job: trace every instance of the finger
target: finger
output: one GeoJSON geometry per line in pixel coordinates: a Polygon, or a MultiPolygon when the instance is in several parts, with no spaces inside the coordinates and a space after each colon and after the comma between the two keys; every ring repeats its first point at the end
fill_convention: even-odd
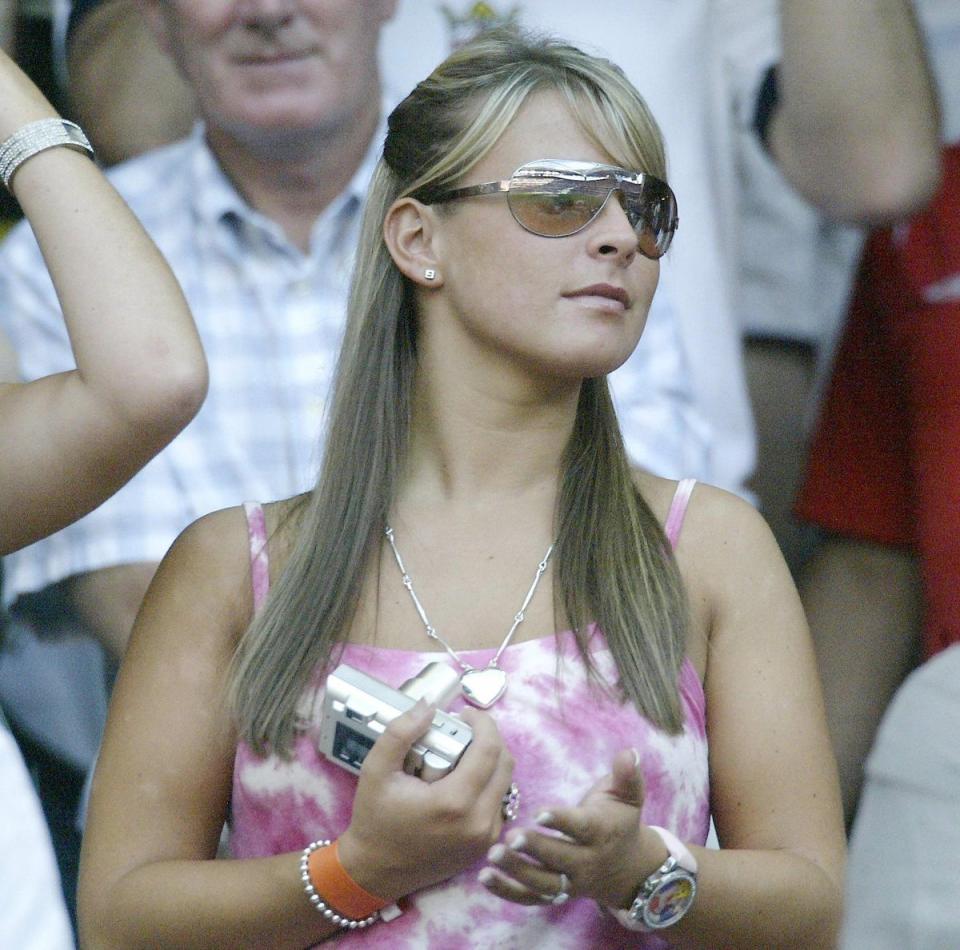
{"type": "MultiPolygon", "coordinates": [[[[496,767],[491,773],[486,784],[477,796],[477,803],[482,813],[488,813],[494,816],[496,836],[499,836],[504,820],[503,812],[504,798],[510,788],[514,766],[514,759],[504,747],[500,753],[496,767]]],[[[522,807],[522,798],[519,806],[522,807]]]]}
{"type": "MultiPolygon", "coordinates": [[[[552,808],[548,810],[541,810],[534,819],[536,825],[545,830],[557,832],[556,836],[551,834],[552,839],[562,841],[565,836],[570,842],[581,844],[588,844],[594,839],[594,828],[588,812],[583,808],[552,808]]],[[[529,829],[535,833],[536,829],[529,829]]]]}
{"type": "Polygon", "coordinates": [[[599,796],[615,797],[631,804],[642,805],[644,789],[639,753],[633,748],[619,752],[613,762],[612,770],[594,783],[581,800],[581,805],[599,796]]]}
{"type": "Polygon", "coordinates": [[[574,887],[566,874],[562,878],[559,867],[531,860],[526,853],[504,844],[497,844],[490,849],[487,856],[491,864],[500,872],[534,893],[544,897],[552,897],[562,890],[569,895],[574,887]]]}
{"type": "Polygon", "coordinates": [[[484,867],[478,874],[478,879],[490,892],[503,899],[522,905],[543,905],[546,901],[544,895],[535,893],[493,867],[484,867]]]}
{"type": "Polygon", "coordinates": [[[508,833],[503,854],[494,847],[488,855],[489,859],[524,883],[542,891],[544,886],[538,874],[530,877],[514,873],[520,862],[537,869],[547,869],[552,875],[545,886],[546,891],[554,891],[558,872],[562,870],[569,874],[577,865],[583,850],[581,845],[556,835],[542,834],[528,828],[508,833]]]}
{"type": "Polygon", "coordinates": [[[391,721],[365,758],[361,771],[367,775],[384,777],[390,773],[403,771],[404,761],[413,744],[425,734],[431,725],[436,708],[420,699],[413,707],[391,721]]]}
{"type": "Polygon", "coordinates": [[[493,719],[488,715],[477,710],[469,709],[457,714],[471,727],[473,738],[456,767],[444,781],[454,780],[453,784],[465,783],[478,788],[485,787],[499,763],[505,746],[493,719]]]}

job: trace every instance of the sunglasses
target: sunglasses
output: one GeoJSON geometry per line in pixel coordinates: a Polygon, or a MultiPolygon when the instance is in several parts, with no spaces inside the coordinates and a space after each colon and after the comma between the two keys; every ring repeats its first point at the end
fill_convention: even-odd
{"type": "Polygon", "coordinates": [[[676,197],[668,184],[654,176],[604,164],[564,160],[542,159],[526,163],[515,170],[509,179],[443,191],[424,200],[428,204],[442,203],[473,197],[506,193],[508,206],[516,222],[530,233],[549,238],[570,236],[586,228],[602,211],[611,195],[615,193],[638,239],[638,249],[646,258],[659,259],[667,251],[678,225],[676,197]]]}

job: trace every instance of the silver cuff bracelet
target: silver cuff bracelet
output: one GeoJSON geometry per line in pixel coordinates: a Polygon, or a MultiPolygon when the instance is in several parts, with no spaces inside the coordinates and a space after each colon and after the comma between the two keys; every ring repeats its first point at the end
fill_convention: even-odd
{"type": "Polygon", "coordinates": [[[87,153],[92,158],[94,154],[91,144],[79,126],[71,121],[60,118],[48,118],[29,123],[14,133],[0,145],[0,178],[5,186],[10,189],[12,178],[23,163],[41,151],[53,147],[63,146],[87,153]]]}

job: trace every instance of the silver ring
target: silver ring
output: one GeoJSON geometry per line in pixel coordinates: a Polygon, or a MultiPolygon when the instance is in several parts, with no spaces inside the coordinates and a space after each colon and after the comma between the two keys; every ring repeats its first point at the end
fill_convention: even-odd
{"type": "Polygon", "coordinates": [[[541,900],[554,906],[558,906],[564,904],[570,897],[569,891],[570,881],[567,875],[563,872],[560,872],[560,887],[556,893],[540,895],[541,900]]]}
{"type": "Polygon", "coordinates": [[[504,795],[502,799],[502,814],[504,821],[512,821],[516,819],[519,813],[520,801],[521,797],[519,787],[515,782],[511,782],[508,790],[504,795]]]}

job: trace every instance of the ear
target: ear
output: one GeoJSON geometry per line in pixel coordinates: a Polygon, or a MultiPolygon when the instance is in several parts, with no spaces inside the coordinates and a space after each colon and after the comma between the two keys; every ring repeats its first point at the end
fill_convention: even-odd
{"type": "Polygon", "coordinates": [[[443,285],[443,273],[436,251],[437,238],[435,213],[431,208],[412,198],[407,197],[396,200],[386,214],[383,227],[384,241],[398,269],[412,282],[427,287],[435,288],[443,285]]]}

